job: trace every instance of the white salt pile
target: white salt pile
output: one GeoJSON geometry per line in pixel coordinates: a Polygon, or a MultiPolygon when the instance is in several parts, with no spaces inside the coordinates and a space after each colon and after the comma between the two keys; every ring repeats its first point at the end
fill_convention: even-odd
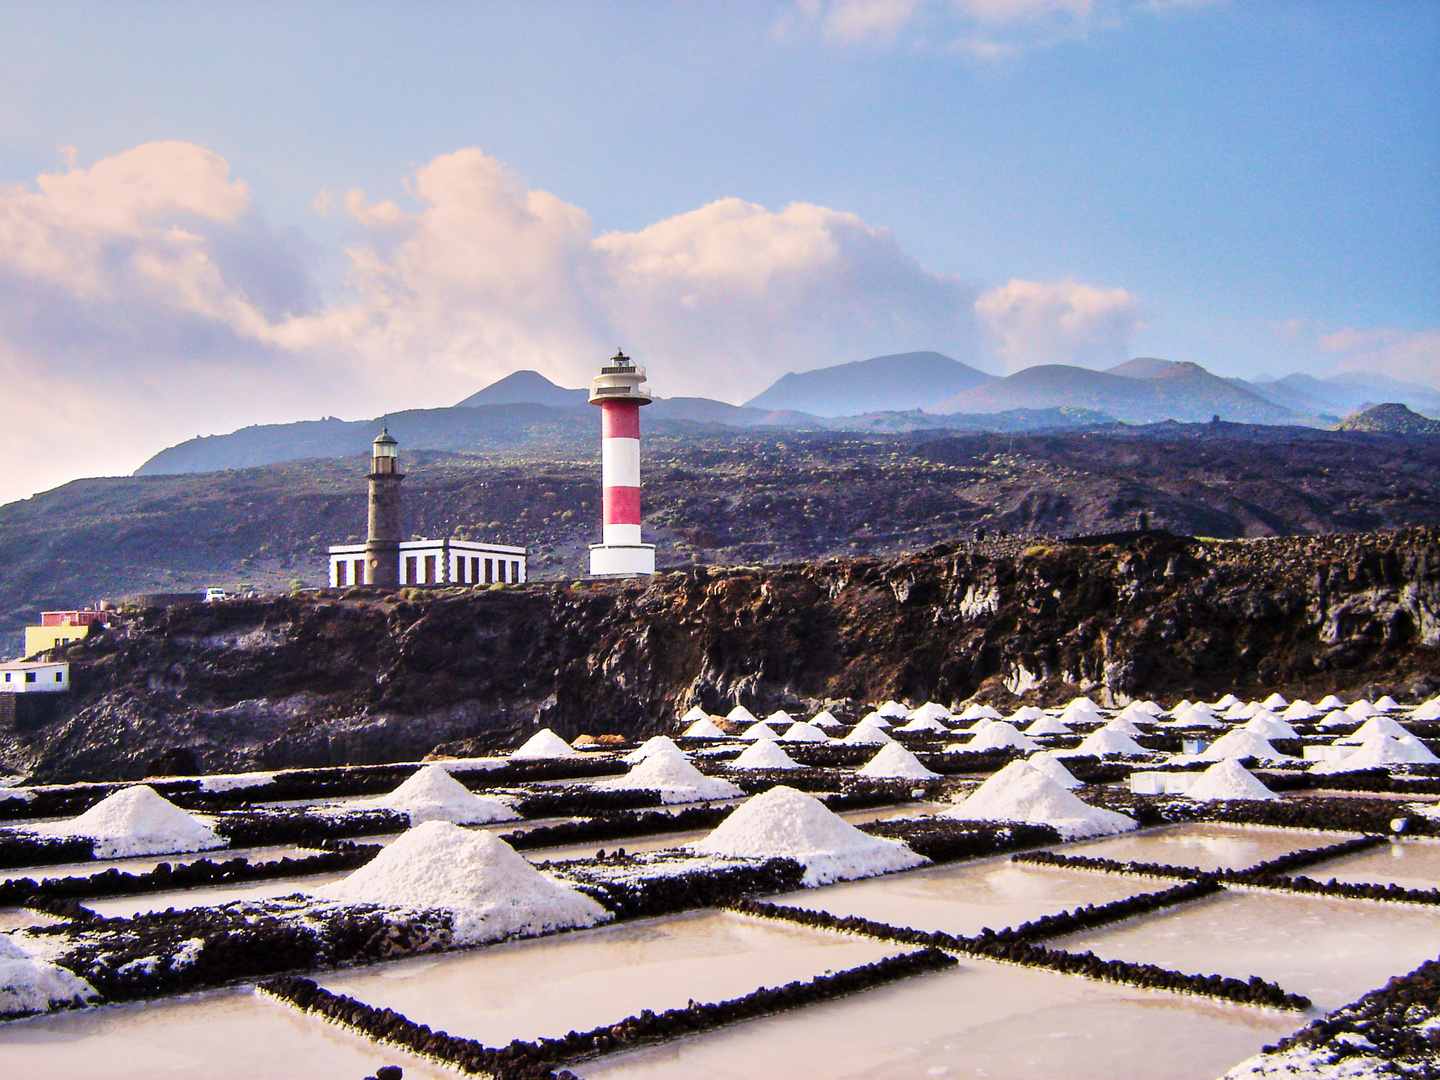
{"type": "Polygon", "coordinates": [[[967,730],[972,733],[978,733],[983,731],[994,724],[1004,722],[995,720],[987,717],[983,717],[976,720],[967,728],[961,730],[967,730]]]}
{"type": "Polygon", "coordinates": [[[511,757],[521,759],[544,759],[568,756],[577,753],[571,745],[547,727],[539,730],[519,748],[512,752],[511,757]]]}
{"type": "Polygon", "coordinates": [[[1244,723],[1241,729],[1257,734],[1267,739],[1282,738],[1297,738],[1298,734],[1293,726],[1278,717],[1273,713],[1266,711],[1257,714],[1244,723]]]}
{"type": "Polygon", "coordinates": [[[1312,767],[1310,772],[1317,774],[1330,774],[1388,767],[1392,765],[1433,763],[1440,760],[1419,741],[1412,736],[1398,738],[1382,735],[1370,739],[1354,751],[1338,761],[1324,761],[1312,767]]]}
{"type": "Polygon", "coordinates": [[[778,735],[775,730],[765,723],[757,721],[749,726],[740,734],[740,738],[748,741],[771,740],[777,739],[778,735]]]}
{"type": "Polygon", "coordinates": [[[1240,706],[1237,712],[1232,717],[1227,710],[1227,718],[1244,720],[1252,717],[1257,713],[1266,709],[1267,707],[1257,702],[1252,701],[1240,706]]]}
{"type": "Polygon", "coordinates": [[[795,722],[794,717],[782,710],[778,710],[765,717],[765,723],[778,728],[782,727],[786,727],[795,722]]]}
{"type": "Polygon", "coordinates": [[[823,710],[814,716],[809,722],[815,726],[823,728],[837,727],[842,726],[840,721],[828,710],[823,710]]]}
{"type": "Polygon", "coordinates": [[[501,839],[486,831],[471,831],[447,822],[430,821],[408,831],[367,864],[343,879],[315,890],[313,895],[324,900],[408,910],[444,910],[453,920],[453,942],[458,945],[475,944],[520,935],[527,936],[607,921],[613,917],[593,899],[542,874],[501,839]]]}
{"type": "Polygon", "coordinates": [[[1022,706],[1008,716],[1004,717],[1005,720],[1018,728],[1020,725],[1048,717],[1047,712],[1034,706],[1022,706]]]}
{"type": "Polygon", "coordinates": [[[933,731],[944,732],[948,730],[945,724],[938,719],[925,717],[917,717],[896,729],[901,732],[912,732],[933,731]]]}
{"type": "Polygon", "coordinates": [[[1172,712],[1172,722],[1175,727],[1217,727],[1221,726],[1206,706],[1193,704],[1182,709],[1178,708],[1172,712]]]}
{"type": "Polygon", "coordinates": [[[1006,766],[942,816],[964,820],[1007,821],[1039,823],[1053,826],[1066,840],[1117,833],[1136,828],[1138,824],[1128,816],[1088,805],[1026,761],[1015,761],[1006,766]]]}
{"type": "Polygon", "coordinates": [[[1272,710],[1278,709],[1282,709],[1288,705],[1287,699],[1277,692],[1267,697],[1261,704],[1264,708],[1272,710]]]}
{"type": "Polygon", "coordinates": [[[884,745],[895,740],[882,728],[868,721],[862,721],[840,741],[853,745],[884,745]]]}
{"type": "Polygon", "coordinates": [[[1345,703],[1335,695],[1331,694],[1321,699],[1317,704],[1317,709],[1322,711],[1333,710],[1343,710],[1345,703]]]}
{"type": "Polygon", "coordinates": [[[226,844],[209,826],[168,801],[147,785],[135,785],[115,792],[84,813],[72,819],[28,827],[29,831],[39,835],[87,838],[93,840],[95,855],[102,858],[186,853],[222,847],[226,844]]]}
{"type": "Polygon", "coordinates": [[[860,718],[859,723],[869,724],[883,729],[892,727],[891,719],[877,711],[870,711],[860,718]]]}
{"type": "Polygon", "coordinates": [[[1070,733],[1071,729],[1059,719],[1042,713],[1040,717],[1033,720],[1025,730],[1025,734],[1029,736],[1062,735],[1070,733]]]}
{"type": "Polygon", "coordinates": [[[1233,693],[1227,693],[1215,702],[1212,707],[1214,711],[1221,711],[1230,707],[1241,704],[1239,700],[1233,693]]]}
{"type": "Polygon", "coordinates": [[[412,826],[434,820],[451,822],[455,824],[484,824],[518,819],[520,815],[504,802],[494,798],[478,796],[467,789],[440,764],[424,765],[390,793],[367,801],[366,805],[381,809],[387,809],[406,814],[412,826]]]}
{"type": "Polygon", "coordinates": [[[668,736],[658,735],[647,739],[636,749],[622,758],[624,763],[632,765],[637,764],[653,754],[662,751],[674,750],[683,754],[678,745],[668,736]]]}
{"type": "Polygon", "coordinates": [[[829,738],[821,728],[810,723],[800,722],[792,725],[785,734],[781,736],[781,741],[800,742],[828,742],[829,738]]]}
{"type": "Polygon", "coordinates": [[[792,769],[800,767],[777,742],[761,740],[756,742],[740,754],[731,764],[731,768],[746,769],[792,769]]]}
{"type": "Polygon", "coordinates": [[[1088,735],[1076,749],[1058,752],[1058,756],[1094,756],[1098,757],[1115,756],[1136,757],[1150,754],[1130,736],[1121,732],[1100,728],[1088,735]]]}
{"type": "Polygon", "coordinates": [[[1105,718],[1102,712],[1087,698],[1081,698],[1071,702],[1061,711],[1060,716],[1061,721],[1069,725],[1089,724],[1103,722],[1105,718]]]}
{"type": "Polygon", "coordinates": [[[1341,709],[1335,709],[1326,714],[1319,722],[1319,727],[1326,728],[1348,726],[1356,723],[1356,718],[1341,709]]]}
{"type": "Polygon", "coordinates": [[[1224,759],[1206,769],[1185,793],[1186,798],[1199,801],[1254,800],[1272,800],[1280,798],[1234,759],[1224,759]]]}
{"type": "Polygon", "coordinates": [[[958,719],[962,721],[983,719],[998,720],[1002,719],[1002,714],[992,707],[988,705],[975,703],[968,706],[959,714],[958,719]]]}
{"type": "Polygon", "coordinates": [[[709,720],[710,716],[701,706],[695,705],[690,708],[680,719],[679,723],[689,725],[700,721],[709,720]]]}
{"type": "Polygon", "coordinates": [[[725,719],[733,723],[750,725],[756,723],[758,718],[746,708],[742,705],[737,705],[726,715],[725,719]]]}
{"type": "Polygon", "coordinates": [[[910,714],[910,710],[902,704],[892,699],[885,702],[876,709],[880,715],[889,718],[908,718],[910,714]]]}
{"type": "MultiPolygon", "coordinates": [[[[676,748],[658,750],[635,765],[626,775],[595,783],[593,788],[608,790],[654,790],[660,793],[662,804],[738,798],[745,793],[740,788],[725,780],[704,775],[676,748]]],[[[748,749],[747,753],[759,747],[775,746],[763,741],[748,749]]]]}
{"type": "Polygon", "coordinates": [[[1280,714],[1280,718],[1286,721],[1303,721],[1322,715],[1322,711],[1305,700],[1301,699],[1293,702],[1280,714]]]}
{"type": "Polygon", "coordinates": [[[880,779],[922,779],[933,778],[939,775],[926,768],[913,754],[898,743],[890,743],[882,748],[874,757],[857,771],[857,775],[880,779]]]}
{"type": "Polygon", "coordinates": [[[45,1012],[53,1008],[95,1000],[99,995],[88,982],[66,969],[30,955],[11,937],[0,934],[0,1019],[45,1012]]]}
{"type": "Polygon", "coordinates": [[[728,737],[725,732],[707,716],[692,722],[683,733],[683,737],[696,738],[719,738],[728,737]]]}
{"type": "Polygon", "coordinates": [[[1436,696],[1416,707],[1410,715],[1410,720],[1424,721],[1440,719],[1440,696],[1436,696]]]}
{"type": "Polygon", "coordinates": [[[1389,695],[1384,695],[1374,703],[1376,709],[1382,712],[1388,712],[1401,708],[1400,704],[1394,698],[1389,695]]]}
{"type": "Polygon", "coordinates": [[[1335,741],[1335,745],[1362,744],[1375,737],[1386,736],[1399,739],[1413,734],[1394,719],[1381,715],[1377,715],[1367,720],[1353,733],[1335,741]]]}
{"type": "Polygon", "coordinates": [[[1239,760],[1247,758],[1268,761],[1294,760],[1276,751],[1266,738],[1258,734],[1240,728],[1229,732],[1218,739],[1197,756],[1199,760],[1216,761],[1228,758],[1239,760]]]}
{"type": "Polygon", "coordinates": [[[1142,730],[1132,721],[1118,716],[1108,721],[1102,726],[1102,730],[1114,731],[1131,736],[1143,734],[1142,730]]]}
{"type": "Polygon", "coordinates": [[[912,868],[929,862],[901,842],[868,835],[843,820],[811,796],[782,785],[749,799],[704,839],[691,846],[696,853],[734,858],[756,859],[786,857],[805,865],[804,886],[815,886],[912,868]]]}
{"type": "Polygon", "coordinates": [[[912,720],[944,720],[949,718],[951,713],[948,708],[933,701],[929,701],[910,713],[912,720]]]}
{"type": "Polygon", "coordinates": [[[1038,751],[1028,756],[1025,760],[1027,764],[1048,776],[1052,780],[1064,789],[1072,790],[1083,786],[1081,782],[1073,776],[1060,760],[1048,751],[1038,751]]]}
{"type": "Polygon", "coordinates": [[[1144,723],[1153,721],[1155,715],[1143,708],[1136,702],[1132,702],[1123,708],[1114,719],[1119,721],[1136,722],[1144,723]]]}
{"type": "Polygon", "coordinates": [[[1357,720],[1365,720],[1379,712],[1369,702],[1362,698],[1348,705],[1344,711],[1357,720]]]}
{"type": "Polygon", "coordinates": [[[977,752],[1008,748],[1017,748],[1027,750],[1038,750],[1041,745],[1019,731],[1010,724],[1003,721],[997,721],[992,723],[961,747],[965,752],[977,752]]]}

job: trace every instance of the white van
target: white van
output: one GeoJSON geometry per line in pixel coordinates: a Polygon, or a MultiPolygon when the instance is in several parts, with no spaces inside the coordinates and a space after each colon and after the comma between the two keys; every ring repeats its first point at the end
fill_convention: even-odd
{"type": "Polygon", "coordinates": [[[223,588],[211,587],[205,590],[204,601],[208,603],[227,600],[229,596],[223,588]]]}

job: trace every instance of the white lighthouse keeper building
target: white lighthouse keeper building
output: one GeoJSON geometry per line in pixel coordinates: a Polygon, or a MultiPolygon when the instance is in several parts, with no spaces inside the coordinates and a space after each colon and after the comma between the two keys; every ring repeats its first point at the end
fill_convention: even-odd
{"type": "Polygon", "coordinates": [[[602,410],[603,543],[590,547],[590,571],[593,576],[629,576],[655,573],[654,545],[642,543],[641,530],[639,408],[652,402],[651,390],[643,384],[647,374],[619,350],[593,378],[589,402],[602,410]]]}

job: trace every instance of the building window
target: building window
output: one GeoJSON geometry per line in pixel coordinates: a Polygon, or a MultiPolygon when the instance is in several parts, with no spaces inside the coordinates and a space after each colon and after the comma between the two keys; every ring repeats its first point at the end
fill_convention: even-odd
{"type": "Polygon", "coordinates": [[[436,556],[432,555],[428,555],[424,557],[424,579],[423,583],[429,584],[433,584],[437,582],[436,569],[436,556]]]}
{"type": "Polygon", "coordinates": [[[57,683],[63,682],[63,673],[57,672],[54,677],[54,681],[57,683]]]}
{"type": "Polygon", "coordinates": [[[405,583],[414,584],[417,580],[417,576],[418,558],[413,556],[406,559],[406,568],[405,583]]]}
{"type": "Polygon", "coordinates": [[[520,562],[516,560],[511,562],[511,583],[520,583],[520,562]]]}
{"type": "Polygon", "coordinates": [[[25,683],[32,683],[36,682],[37,677],[35,672],[25,672],[25,683]]]}
{"type": "Polygon", "coordinates": [[[7,672],[5,675],[5,681],[8,683],[12,681],[11,673],[7,672]]]}
{"type": "Polygon", "coordinates": [[[335,564],[335,585],[338,587],[343,587],[347,585],[348,567],[347,562],[340,561],[335,564]]]}
{"type": "Polygon", "coordinates": [[[493,583],[494,579],[493,574],[493,570],[494,560],[487,558],[485,560],[485,584],[493,583]]]}
{"type": "Polygon", "coordinates": [[[471,565],[470,572],[470,583],[475,584],[479,582],[480,578],[480,557],[472,557],[470,561],[471,565]]]}
{"type": "Polygon", "coordinates": [[[365,584],[364,563],[364,559],[357,559],[353,561],[353,582],[356,586],[365,584]]]}

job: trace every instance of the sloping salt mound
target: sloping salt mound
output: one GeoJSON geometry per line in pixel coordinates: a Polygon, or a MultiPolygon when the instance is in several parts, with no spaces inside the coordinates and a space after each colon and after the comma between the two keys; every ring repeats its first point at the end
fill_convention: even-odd
{"type": "Polygon", "coordinates": [[[875,710],[882,716],[890,718],[908,718],[910,714],[910,710],[902,704],[892,699],[886,701],[875,710]]]}
{"type": "MultiPolygon", "coordinates": [[[[1094,723],[1102,723],[1105,719],[1104,715],[1093,703],[1087,704],[1078,704],[1073,702],[1062,710],[1059,717],[1062,722],[1071,725],[1094,723]]],[[[1080,699],[1084,702],[1088,702],[1088,699],[1080,699]]]]}
{"type": "Polygon", "coordinates": [[[1244,720],[1252,717],[1257,713],[1266,709],[1266,707],[1260,703],[1252,701],[1238,707],[1238,711],[1232,716],[1227,709],[1227,718],[1244,720]]]}
{"type": "Polygon", "coordinates": [[[1229,732],[1218,739],[1198,756],[1198,760],[1217,761],[1227,758],[1235,759],[1254,758],[1258,760],[1280,761],[1293,759],[1276,751],[1266,738],[1256,733],[1241,728],[1229,732]]]}
{"type": "Polygon", "coordinates": [[[1224,759],[1209,767],[1191,786],[1185,794],[1188,799],[1200,801],[1253,800],[1272,800],[1280,798],[1234,759],[1224,759]]]}
{"type": "Polygon", "coordinates": [[[807,868],[801,884],[812,886],[860,878],[921,866],[929,861],[899,841],[870,836],[850,825],[811,796],[782,785],[754,797],[737,809],[707,837],[691,846],[699,854],[748,859],[784,857],[796,860],[807,868]]]}
{"type": "Polygon", "coordinates": [[[1240,704],[1239,699],[1232,693],[1227,693],[1211,705],[1214,711],[1220,711],[1236,705],[1240,704]]]}
{"type": "Polygon", "coordinates": [[[869,724],[883,729],[892,727],[891,719],[882,714],[877,711],[870,711],[861,717],[860,723],[869,724]]]}
{"type": "Polygon", "coordinates": [[[1217,727],[1221,725],[1204,705],[1193,704],[1182,709],[1178,708],[1172,712],[1172,722],[1175,726],[1184,727],[1217,727]]]}
{"type": "Polygon", "coordinates": [[[680,719],[679,723],[688,725],[693,724],[699,721],[710,719],[709,715],[700,705],[695,705],[690,708],[680,719]]]}
{"type": "Polygon", "coordinates": [[[920,779],[933,778],[939,775],[926,768],[913,754],[897,742],[883,746],[874,757],[857,771],[858,775],[873,778],[881,778],[920,779]]]}
{"type": "Polygon", "coordinates": [[[1133,736],[1143,734],[1142,730],[1130,720],[1117,716],[1102,725],[1102,730],[1116,731],[1126,735],[1133,736]]]}
{"type": "Polygon", "coordinates": [[[970,724],[969,727],[961,730],[968,730],[969,732],[978,734],[994,724],[1004,722],[995,720],[987,717],[982,717],[970,724]]]}
{"type": "Polygon", "coordinates": [[[1113,834],[1136,828],[1138,824],[1128,816],[1088,805],[1036,768],[1024,761],[1015,761],[1006,766],[942,816],[964,820],[1013,821],[1046,824],[1055,828],[1067,839],[1113,834]]]}
{"type": "Polygon", "coordinates": [[[1355,717],[1341,709],[1335,709],[1326,714],[1319,722],[1319,726],[1323,728],[1330,727],[1348,726],[1357,722],[1355,717]]]}
{"type": "Polygon", "coordinates": [[[1049,716],[1043,710],[1033,706],[1022,706],[1004,719],[1018,728],[1022,724],[1034,721],[1049,716]]]}
{"type": "Polygon", "coordinates": [[[829,738],[821,728],[809,723],[800,722],[792,725],[786,733],[781,736],[781,741],[802,742],[828,742],[829,738]]]}
{"type": "Polygon", "coordinates": [[[673,750],[682,754],[684,753],[672,739],[664,735],[657,735],[646,740],[635,750],[628,754],[622,759],[624,763],[632,765],[637,764],[653,754],[662,751],[673,750]]]}
{"type": "Polygon", "coordinates": [[[1321,699],[1317,704],[1317,708],[1322,711],[1333,710],[1343,710],[1345,703],[1335,695],[1331,694],[1321,699]]]}
{"type": "Polygon", "coordinates": [[[756,742],[745,750],[731,763],[731,767],[741,769],[792,769],[800,767],[777,742],[770,740],[762,740],[756,742]]]}
{"type": "Polygon", "coordinates": [[[94,841],[95,856],[105,858],[186,853],[223,847],[226,843],[204,823],[168,801],[147,785],[135,785],[115,792],[84,813],[69,820],[34,826],[28,830],[41,835],[89,838],[94,841]]]}
{"type": "Polygon", "coordinates": [[[882,728],[870,722],[862,720],[852,731],[840,741],[853,745],[884,745],[895,740],[882,728]]]}
{"type": "Polygon", "coordinates": [[[1074,750],[1062,751],[1056,756],[1094,756],[1102,758],[1108,756],[1146,756],[1149,752],[1139,745],[1132,737],[1121,732],[1100,728],[1090,734],[1074,750]]]}
{"type": "Polygon", "coordinates": [[[1025,728],[1025,734],[1031,736],[1058,735],[1069,734],[1071,730],[1068,726],[1057,718],[1042,714],[1025,728]]]}
{"type": "Polygon", "coordinates": [[[795,722],[794,717],[782,710],[778,710],[765,717],[765,723],[775,727],[787,727],[795,722]]]}
{"type": "Polygon", "coordinates": [[[1298,733],[1291,725],[1270,712],[1266,711],[1257,714],[1244,723],[1241,729],[1260,735],[1266,739],[1298,737],[1298,733]]]}
{"type": "Polygon", "coordinates": [[[1028,756],[1025,760],[1030,766],[1045,774],[1062,788],[1072,790],[1083,786],[1081,782],[1073,776],[1057,757],[1048,751],[1039,751],[1028,756]]]}
{"type": "Polygon", "coordinates": [[[1419,741],[1412,736],[1398,738],[1382,735],[1370,739],[1353,752],[1340,760],[1322,762],[1312,767],[1309,771],[1316,774],[1333,774],[1403,764],[1433,763],[1440,760],[1419,741]]]}
{"type": "Polygon", "coordinates": [[[992,723],[973,737],[964,747],[965,752],[975,752],[1013,747],[1028,750],[1038,750],[1041,745],[1019,731],[1010,724],[1003,721],[997,721],[992,723]]]}
{"type": "Polygon", "coordinates": [[[767,724],[757,721],[745,729],[739,737],[747,741],[774,740],[778,738],[776,731],[767,724]]]}
{"type": "Polygon", "coordinates": [[[1353,733],[1336,741],[1336,745],[1362,744],[1381,735],[1399,739],[1413,734],[1396,721],[1383,715],[1378,715],[1367,720],[1353,733]]]}
{"type": "Polygon", "coordinates": [[[97,999],[99,995],[88,982],[66,969],[30,955],[11,938],[0,934],[0,1018],[42,1013],[59,1006],[82,1003],[97,999]]]}
{"type": "Polygon", "coordinates": [[[911,712],[911,720],[944,720],[949,718],[951,713],[948,708],[933,701],[929,701],[911,712]]]}
{"type": "Polygon", "coordinates": [[[959,714],[958,719],[962,721],[969,720],[985,719],[996,720],[1002,719],[1002,715],[991,706],[977,703],[969,705],[959,714]]]}
{"type": "Polygon", "coordinates": [[[592,925],[613,917],[591,898],[542,874],[501,839],[486,831],[470,831],[446,822],[430,821],[408,831],[367,864],[338,881],[313,891],[318,898],[350,904],[367,904],[406,910],[444,910],[452,916],[454,944],[463,945],[592,925]]]}
{"type": "Polygon", "coordinates": [[[1283,708],[1288,705],[1287,699],[1277,692],[1267,697],[1261,704],[1264,708],[1272,710],[1283,708]]]}
{"type": "Polygon", "coordinates": [[[682,736],[693,738],[716,738],[729,737],[707,716],[693,722],[684,731],[682,736]]]}
{"type": "Polygon", "coordinates": [[[1123,708],[1114,719],[1115,721],[1140,722],[1152,722],[1155,716],[1135,702],[1132,702],[1123,708]]]}
{"type": "Polygon", "coordinates": [[[1418,705],[1410,715],[1410,719],[1418,721],[1440,719],[1440,695],[1418,705]]]}
{"type": "Polygon", "coordinates": [[[1400,708],[1399,702],[1389,695],[1384,695],[1374,703],[1376,709],[1383,712],[1388,712],[1400,708]]]}
{"type": "Polygon", "coordinates": [[[566,741],[547,727],[540,730],[509,756],[513,758],[534,759],[563,757],[578,753],[566,741]]]}
{"type": "MultiPolygon", "coordinates": [[[[624,776],[610,778],[592,785],[597,789],[616,790],[655,790],[660,793],[662,803],[676,803],[737,798],[744,794],[743,790],[728,781],[704,775],[677,748],[659,750],[640,761],[624,776]]],[[[762,741],[745,752],[776,744],[762,741]]]]}
{"type": "Polygon", "coordinates": [[[814,716],[809,722],[815,726],[823,728],[836,727],[842,726],[840,721],[828,710],[823,710],[814,716]]]}
{"type": "Polygon", "coordinates": [[[1162,716],[1165,710],[1159,704],[1152,700],[1147,699],[1142,701],[1132,703],[1133,707],[1150,715],[1152,718],[1162,716]]]}
{"type": "Polygon", "coordinates": [[[1363,721],[1375,715],[1378,711],[1369,702],[1362,698],[1352,703],[1343,710],[1356,719],[1363,721]]]}
{"type": "Polygon", "coordinates": [[[368,801],[368,805],[407,814],[412,827],[431,820],[447,821],[457,824],[484,824],[518,819],[520,815],[499,799],[475,795],[453,778],[445,768],[437,764],[424,765],[390,793],[368,801]]]}
{"type": "Polygon", "coordinates": [[[725,719],[733,723],[750,725],[756,723],[758,718],[746,708],[742,705],[737,705],[726,715],[725,719]]]}
{"type": "Polygon", "coordinates": [[[1321,715],[1321,710],[1302,699],[1292,702],[1280,715],[1281,719],[1288,721],[1305,720],[1321,715]]]}
{"type": "Polygon", "coordinates": [[[895,730],[903,732],[935,731],[944,732],[948,730],[945,724],[938,719],[922,717],[917,717],[895,730]]]}

